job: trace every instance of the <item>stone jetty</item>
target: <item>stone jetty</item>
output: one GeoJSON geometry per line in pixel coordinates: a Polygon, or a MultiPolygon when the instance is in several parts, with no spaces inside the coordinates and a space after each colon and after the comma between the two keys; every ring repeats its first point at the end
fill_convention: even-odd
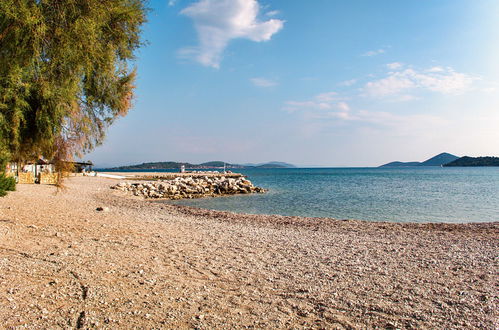
{"type": "Polygon", "coordinates": [[[134,183],[128,182],[121,182],[111,187],[111,189],[115,189],[131,193],[136,196],[142,196],[146,198],[161,199],[175,199],[208,197],[212,197],[226,195],[260,193],[264,193],[265,189],[255,186],[242,175],[236,176],[232,175],[228,176],[223,175],[215,176],[211,175],[199,176],[187,176],[183,175],[170,179],[161,179],[154,181],[143,181],[134,183]]]}

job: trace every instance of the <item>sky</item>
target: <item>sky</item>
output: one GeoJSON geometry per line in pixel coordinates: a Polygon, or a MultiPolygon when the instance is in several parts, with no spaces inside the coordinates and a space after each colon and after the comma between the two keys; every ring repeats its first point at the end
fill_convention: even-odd
{"type": "Polygon", "coordinates": [[[105,142],[85,157],[102,167],[161,161],[182,161],[196,163],[218,160],[234,163],[256,163],[270,161],[284,161],[300,166],[376,166],[392,161],[422,161],[441,152],[447,152],[460,156],[499,156],[499,0],[427,0],[411,1],[389,0],[322,0],[306,1],[272,0],[149,0],[148,23],[144,26],[143,37],[147,44],[137,52],[137,86],[133,109],[109,128],[105,142]]]}

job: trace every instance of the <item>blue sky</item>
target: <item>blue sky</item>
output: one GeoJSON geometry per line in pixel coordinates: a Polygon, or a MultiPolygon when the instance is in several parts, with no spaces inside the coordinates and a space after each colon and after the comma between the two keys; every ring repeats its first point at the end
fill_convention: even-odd
{"type": "Polygon", "coordinates": [[[410,1],[388,0],[311,1],[267,0],[150,0],[149,21],[144,29],[144,38],[149,43],[137,53],[138,76],[135,105],[128,115],[111,126],[104,144],[85,157],[99,166],[109,166],[155,161],[185,161],[197,163],[213,160],[241,163],[280,160],[300,165],[341,166],[375,166],[394,160],[423,160],[444,151],[461,156],[499,155],[499,0],[428,0],[410,1]]]}

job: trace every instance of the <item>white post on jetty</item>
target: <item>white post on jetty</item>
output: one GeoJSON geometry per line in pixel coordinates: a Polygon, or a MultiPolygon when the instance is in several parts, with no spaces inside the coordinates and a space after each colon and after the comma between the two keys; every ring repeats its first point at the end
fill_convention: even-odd
{"type": "Polygon", "coordinates": [[[223,173],[226,173],[226,164],[224,161],[224,166],[223,173]]]}
{"type": "Polygon", "coordinates": [[[185,173],[185,165],[181,165],[180,170],[181,173],[185,173]]]}

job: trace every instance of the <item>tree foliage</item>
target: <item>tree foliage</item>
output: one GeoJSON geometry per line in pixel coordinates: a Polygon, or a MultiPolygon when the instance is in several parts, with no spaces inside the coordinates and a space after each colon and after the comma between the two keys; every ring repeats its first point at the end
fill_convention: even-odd
{"type": "Polygon", "coordinates": [[[484,157],[473,157],[465,156],[444,165],[442,166],[449,167],[476,167],[495,166],[499,166],[499,157],[488,156],[484,157]]]}
{"type": "MultiPolygon", "coordinates": [[[[0,0],[0,172],[4,170],[6,161],[11,160],[19,162],[36,159],[41,156],[48,159],[67,160],[91,150],[103,141],[105,130],[117,117],[125,115],[130,108],[133,95],[135,71],[129,64],[134,58],[134,51],[141,45],[140,34],[146,12],[144,0],[0,0]]],[[[0,184],[10,185],[11,180],[1,176],[0,184]]]]}
{"type": "Polygon", "coordinates": [[[134,58],[134,52],[141,44],[140,37],[141,27],[145,20],[145,5],[143,0],[1,0],[0,5],[0,158],[18,161],[31,160],[41,156],[50,159],[67,159],[87,152],[103,141],[105,130],[117,117],[125,115],[130,108],[133,95],[135,71],[129,64],[134,58]]]}
{"type": "Polygon", "coordinates": [[[14,191],[15,189],[16,182],[14,177],[6,177],[4,173],[0,173],[0,197],[1,197],[5,196],[7,191],[14,191]]]}

